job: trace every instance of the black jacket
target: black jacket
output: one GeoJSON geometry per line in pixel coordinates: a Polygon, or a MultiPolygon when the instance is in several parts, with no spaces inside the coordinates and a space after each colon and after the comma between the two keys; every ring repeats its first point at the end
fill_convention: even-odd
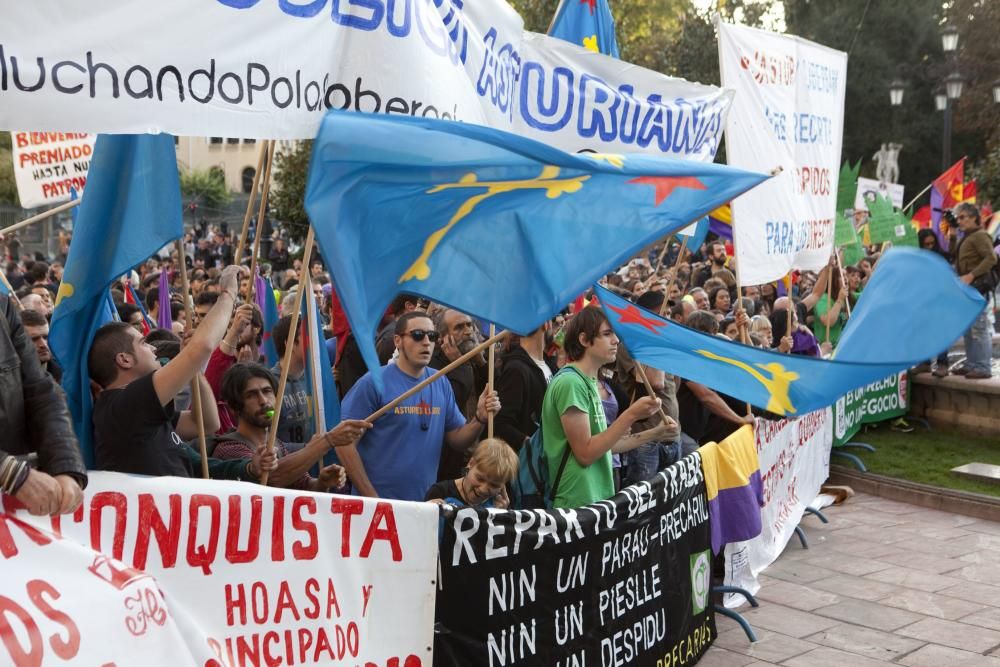
{"type": "Polygon", "coordinates": [[[504,440],[516,450],[520,449],[525,440],[537,430],[540,421],[542,404],[547,385],[544,374],[527,352],[519,346],[515,346],[504,356],[502,369],[497,380],[496,387],[501,404],[501,409],[494,421],[494,430],[495,436],[504,440]]]}
{"type": "Polygon", "coordinates": [[[51,475],[70,474],[84,487],[88,478],[78,442],[73,431],[70,415],[63,392],[39,363],[36,352],[24,330],[18,312],[6,296],[0,296],[0,399],[0,431],[3,435],[0,462],[8,455],[20,455],[37,452],[39,470],[51,475]]]}

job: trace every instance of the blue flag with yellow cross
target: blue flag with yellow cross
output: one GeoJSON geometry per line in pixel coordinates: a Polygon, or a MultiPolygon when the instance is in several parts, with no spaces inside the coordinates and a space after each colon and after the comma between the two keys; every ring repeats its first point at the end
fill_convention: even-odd
{"type": "Polygon", "coordinates": [[[596,294],[616,334],[635,360],[712,388],[782,416],[795,417],[830,405],[849,391],[884,378],[937,355],[964,332],[984,307],[984,300],[976,291],[960,282],[948,264],[936,254],[908,248],[893,248],[878,264],[843,333],[832,361],[787,354],[734,342],[725,337],[709,335],[663,319],[596,285],[596,294]]]}
{"type": "Polygon", "coordinates": [[[721,165],[641,155],[571,154],[523,137],[477,125],[437,120],[332,111],[324,117],[314,148],[304,204],[368,369],[378,368],[373,336],[387,306],[399,292],[420,295],[520,333],[528,333],[561,309],[598,278],[650,244],[766,179],[765,175],[721,165]]]}

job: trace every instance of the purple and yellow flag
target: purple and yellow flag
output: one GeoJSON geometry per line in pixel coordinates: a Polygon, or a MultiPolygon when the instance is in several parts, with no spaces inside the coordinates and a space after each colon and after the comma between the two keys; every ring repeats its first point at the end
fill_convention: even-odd
{"type": "Polygon", "coordinates": [[[762,529],[760,509],[763,505],[763,493],[754,431],[750,425],[746,425],[718,443],[711,442],[699,448],[705,480],[710,519],[711,544],[714,553],[718,553],[725,544],[749,540],[757,536],[762,529]]]}

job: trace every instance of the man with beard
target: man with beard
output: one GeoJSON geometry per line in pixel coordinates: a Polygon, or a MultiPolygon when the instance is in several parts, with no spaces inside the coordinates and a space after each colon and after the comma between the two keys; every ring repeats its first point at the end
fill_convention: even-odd
{"type": "MultiPolygon", "coordinates": [[[[197,437],[199,429],[192,412],[175,410],[174,398],[193,380],[201,383],[202,396],[210,396],[211,389],[200,372],[223,336],[231,317],[239,278],[246,268],[231,266],[224,270],[220,279],[222,294],[199,328],[176,357],[162,366],[154,348],[135,328],[125,322],[110,322],[98,328],[88,355],[88,371],[92,382],[101,388],[93,409],[96,469],[157,476],[192,477],[201,465],[199,452],[183,442],[197,437]]],[[[263,471],[271,469],[274,459],[259,448],[251,458],[232,461],[208,460],[209,474],[214,479],[257,480],[263,471]]],[[[216,431],[219,424],[215,402],[203,401],[202,424],[206,432],[216,431]]]]}
{"type": "MultiPolygon", "coordinates": [[[[423,499],[428,488],[440,479],[436,474],[443,444],[461,451],[469,449],[477,440],[491,413],[496,414],[501,407],[496,392],[483,391],[479,397],[473,419],[466,421],[457,406],[451,384],[441,377],[415,393],[376,421],[356,445],[348,445],[337,451],[346,469],[356,495],[418,501],[423,499]]],[[[415,310],[397,318],[394,339],[398,354],[396,361],[365,374],[343,399],[342,416],[346,419],[364,419],[433,374],[429,367],[439,335],[428,315],[415,310]],[[382,388],[377,387],[372,373],[380,373],[382,388]]]]}
{"type": "MultiPolygon", "coordinates": [[[[274,374],[257,362],[240,362],[228,369],[222,379],[222,397],[231,412],[237,416],[236,430],[214,439],[211,455],[219,459],[245,459],[266,443],[269,429],[272,424],[270,414],[274,409],[278,381],[274,374]]],[[[345,471],[340,465],[332,464],[321,468],[317,478],[310,477],[308,470],[323,458],[329,449],[355,443],[372,424],[361,420],[345,420],[330,431],[313,436],[306,445],[293,453],[289,453],[285,442],[278,438],[274,445],[278,459],[276,469],[269,475],[269,484],[276,487],[321,492],[344,487],[346,483],[345,471]]]]}
{"type": "MultiPolygon", "coordinates": [[[[475,325],[471,317],[457,310],[446,309],[438,312],[435,321],[437,331],[440,337],[440,344],[435,351],[430,366],[439,370],[471,350],[478,344],[475,325]]],[[[459,409],[466,418],[471,418],[475,411],[476,398],[486,386],[488,378],[488,368],[484,355],[480,353],[447,374],[459,409]]],[[[455,479],[462,476],[462,471],[466,463],[465,452],[460,452],[444,447],[438,473],[438,479],[455,479]]]]}
{"type": "Polygon", "coordinates": [[[727,257],[725,246],[722,242],[717,241],[710,244],[709,259],[708,264],[702,267],[695,275],[694,285],[701,286],[710,278],[726,267],[727,257]]]}

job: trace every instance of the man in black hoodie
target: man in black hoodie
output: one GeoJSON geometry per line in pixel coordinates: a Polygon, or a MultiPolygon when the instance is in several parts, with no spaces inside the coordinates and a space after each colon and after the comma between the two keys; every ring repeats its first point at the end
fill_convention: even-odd
{"type": "Polygon", "coordinates": [[[526,337],[522,337],[504,356],[501,370],[496,385],[502,407],[494,421],[495,436],[506,441],[516,452],[537,429],[540,419],[542,403],[547,386],[552,377],[552,368],[544,359],[545,334],[549,326],[547,322],[526,337]]]}

